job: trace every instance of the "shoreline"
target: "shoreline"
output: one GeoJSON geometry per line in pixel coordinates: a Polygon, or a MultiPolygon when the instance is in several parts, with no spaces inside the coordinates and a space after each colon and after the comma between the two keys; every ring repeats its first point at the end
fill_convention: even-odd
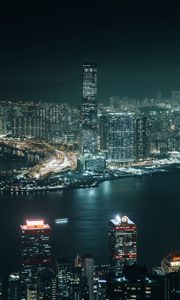
{"type": "MultiPolygon", "coordinates": [[[[27,187],[14,186],[10,185],[2,188],[0,186],[0,193],[13,194],[24,194],[41,193],[45,193],[61,191],[75,189],[98,187],[100,183],[107,181],[115,180],[119,179],[124,178],[134,177],[140,179],[140,180],[147,176],[152,176],[166,174],[176,173],[180,173],[180,164],[175,164],[177,165],[170,165],[148,171],[148,173],[146,169],[142,170],[143,172],[140,174],[130,173],[130,172],[118,174],[117,171],[109,173],[107,172],[103,177],[99,175],[93,176],[89,178],[84,177],[84,179],[82,180],[77,181],[75,180],[68,183],[59,184],[55,185],[39,186],[35,185],[33,186],[31,181],[31,187],[27,187]]],[[[20,178],[20,180],[16,182],[19,184],[23,183],[20,178]]]]}

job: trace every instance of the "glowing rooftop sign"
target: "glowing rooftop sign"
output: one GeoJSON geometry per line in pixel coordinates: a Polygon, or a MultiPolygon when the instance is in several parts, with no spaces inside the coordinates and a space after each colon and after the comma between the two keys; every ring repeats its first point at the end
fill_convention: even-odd
{"type": "Polygon", "coordinates": [[[122,216],[121,218],[118,214],[115,219],[116,219],[117,222],[122,223],[120,222],[124,223],[128,223],[128,219],[129,220],[127,216],[122,216]]]}
{"type": "Polygon", "coordinates": [[[24,230],[40,229],[50,229],[50,226],[47,224],[45,224],[43,219],[37,219],[31,220],[27,219],[26,222],[26,224],[25,225],[21,225],[21,229],[24,230]]]}
{"type": "Polygon", "coordinates": [[[41,220],[26,220],[26,225],[29,226],[43,226],[44,224],[44,220],[43,219],[41,220]]]}
{"type": "Polygon", "coordinates": [[[118,214],[116,217],[116,219],[120,224],[121,222],[121,218],[118,214]]]}
{"type": "Polygon", "coordinates": [[[123,223],[128,223],[128,219],[129,220],[127,216],[123,216],[121,220],[122,220],[123,223]]]}
{"type": "Polygon", "coordinates": [[[116,215],[114,219],[111,220],[112,223],[117,226],[125,224],[134,224],[135,226],[134,222],[131,221],[127,216],[123,215],[124,216],[118,215],[116,215]]]}

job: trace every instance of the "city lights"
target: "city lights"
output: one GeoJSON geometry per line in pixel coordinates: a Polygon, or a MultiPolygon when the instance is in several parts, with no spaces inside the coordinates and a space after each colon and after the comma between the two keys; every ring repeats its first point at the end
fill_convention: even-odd
{"type": "Polygon", "coordinates": [[[180,203],[179,199],[180,191],[180,0],[124,1],[52,1],[1,1],[0,12],[0,216],[1,223],[0,272],[0,300],[180,300],[180,203]]]}

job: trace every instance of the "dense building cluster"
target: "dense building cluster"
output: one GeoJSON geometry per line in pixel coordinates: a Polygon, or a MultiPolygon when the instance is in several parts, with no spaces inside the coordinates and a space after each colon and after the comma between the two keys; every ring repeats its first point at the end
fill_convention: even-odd
{"type": "MultiPolygon", "coordinates": [[[[120,165],[127,166],[156,157],[165,157],[171,152],[180,152],[180,91],[173,91],[171,97],[164,99],[159,91],[156,98],[148,98],[141,100],[116,97],[111,97],[108,105],[97,102],[97,66],[92,63],[85,63],[82,70],[82,99],[80,107],[73,107],[66,103],[20,102],[0,102],[0,134],[2,138],[5,136],[11,139],[34,139],[56,143],[64,143],[75,145],[79,153],[77,165],[79,170],[104,171],[107,165],[120,165]]],[[[180,256],[171,254],[164,257],[161,263],[161,267],[155,269],[153,274],[149,273],[145,266],[138,266],[137,261],[137,225],[126,216],[119,216],[109,221],[108,242],[108,251],[109,261],[108,265],[96,266],[91,255],[78,255],[73,263],[64,258],[57,259],[53,257],[51,246],[51,227],[42,220],[27,220],[26,224],[20,226],[20,266],[19,270],[10,274],[8,284],[8,300],[38,300],[42,299],[61,300],[104,300],[138,299],[167,300],[180,299],[180,284],[179,280],[180,256]]],[[[2,282],[0,278],[0,299],[2,299],[2,282]]]]}
{"type": "Polygon", "coordinates": [[[82,161],[92,159],[98,162],[97,156],[104,157],[108,163],[111,162],[123,164],[129,164],[156,156],[163,156],[175,151],[180,152],[180,91],[172,91],[171,97],[162,97],[160,90],[155,98],[136,99],[122,98],[118,96],[110,97],[109,104],[99,103],[97,100],[97,66],[93,63],[85,63],[82,69],[82,99],[80,107],[73,107],[72,105],[65,103],[22,102],[0,101],[0,135],[15,138],[21,138],[36,139],[54,142],[64,142],[77,145],[82,161]]]}
{"type": "Polygon", "coordinates": [[[59,104],[57,103],[48,103],[20,102],[15,102],[17,103],[1,101],[0,106],[0,135],[9,136],[15,138],[33,138],[48,141],[63,141],[73,143],[78,140],[79,124],[79,110],[76,108],[71,106],[66,103],[59,104]]]}
{"type": "MultiPolygon", "coordinates": [[[[20,251],[20,268],[18,272],[14,272],[9,275],[8,286],[8,300],[39,300],[41,299],[52,300],[122,300],[127,299],[132,300],[137,299],[142,300],[146,299],[159,300],[168,300],[179,299],[180,284],[179,280],[180,256],[171,254],[164,257],[159,268],[154,268],[154,273],[150,273],[145,266],[141,266],[137,264],[137,226],[126,216],[117,215],[114,219],[109,220],[109,234],[107,238],[109,253],[109,263],[105,265],[96,265],[94,260],[90,254],[81,255],[77,255],[72,263],[66,258],[55,258],[52,253],[51,238],[51,229],[49,225],[45,224],[44,220],[27,220],[25,224],[20,226],[20,240],[21,244],[20,251]]],[[[2,280],[1,278],[0,285],[0,299],[3,299],[2,280]]]]}

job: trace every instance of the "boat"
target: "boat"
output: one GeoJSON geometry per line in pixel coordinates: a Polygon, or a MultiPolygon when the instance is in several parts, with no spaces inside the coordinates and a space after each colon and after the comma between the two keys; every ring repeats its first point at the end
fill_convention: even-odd
{"type": "Polygon", "coordinates": [[[60,219],[55,219],[54,222],[56,224],[64,224],[68,223],[68,218],[58,218],[60,219]]]}

